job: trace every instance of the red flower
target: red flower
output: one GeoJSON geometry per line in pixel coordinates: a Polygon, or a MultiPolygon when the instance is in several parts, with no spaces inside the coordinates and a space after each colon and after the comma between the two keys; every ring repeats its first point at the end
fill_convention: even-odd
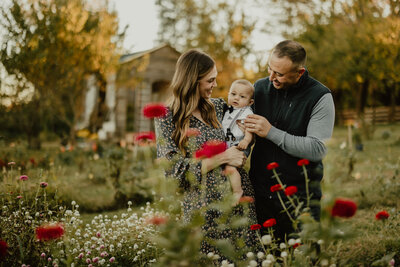
{"type": "Polygon", "coordinates": [[[200,130],[199,130],[196,128],[190,128],[186,131],[185,135],[188,137],[192,137],[197,136],[201,134],[200,130]]]}
{"type": "Polygon", "coordinates": [[[309,165],[309,160],[305,159],[300,159],[297,163],[298,166],[309,165]]]}
{"type": "Polygon", "coordinates": [[[200,149],[196,151],[195,156],[197,158],[202,158],[207,157],[205,158],[210,158],[225,151],[227,149],[227,145],[226,142],[224,142],[216,140],[212,140],[205,142],[200,149]]]}
{"type": "Polygon", "coordinates": [[[298,243],[296,243],[292,246],[293,248],[294,249],[300,246],[302,244],[298,243]]]}
{"type": "Polygon", "coordinates": [[[285,190],[285,192],[284,190],[286,196],[290,196],[296,193],[297,193],[298,190],[296,186],[288,186],[285,190]]]}
{"type": "Polygon", "coordinates": [[[147,118],[153,118],[164,117],[167,113],[168,110],[167,109],[163,104],[159,103],[150,103],[145,106],[142,111],[143,111],[143,115],[147,118]]]}
{"type": "Polygon", "coordinates": [[[165,224],[168,220],[168,218],[167,217],[159,216],[153,216],[155,217],[148,218],[147,221],[148,224],[158,225],[165,224]]]}
{"type": "Polygon", "coordinates": [[[347,218],[351,217],[356,213],[357,207],[356,203],[350,200],[348,200],[339,198],[337,199],[336,199],[331,211],[331,215],[334,216],[347,218]]]}
{"type": "Polygon", "coordinates": [[[146,141],[155,141],[156,139],[155,133],[153,132],[141,132],[136,135],[135,139],[137,142],[146,141]]]}
{"type": "Polygon", "coordinates": [[[275,225],[276,225],[276,220],[274,218],[266,220],[263,224],[264,227],[269,228],[267,227],[271,227],[275,225]]]}
{"type": "Polygon", "coordinates": [[[274,192],[282,190],[282,186],[280,184],[276,184],[272,186],[271,185],[270,190],[272,192],[274,192]]]}
{"type": "Polygon", "coordinates": [[[254,203],[254,201],[255,201],[253,197],[248,196],[244,196],[239,199],[239,203],[254,203]]]}
{"type": "Polygon", "coordinates": [[[384,220],[388,219],[389,215],[390,214],[386,211],[385,210],[378,212],[375,216],[375,218],[378,220],[384,220]]]}
{"type": "Polygon", "coordinates": [[[259,224],[254,224],[250,226],[251,231],[252,230],[256,230],[261,229],[261,225],[259,224]]]}
{"type": "Polygon", "coordinates": [[[0,241],[0,259],[6,256],[7,254],[8,245],[5,241],[1,240],[0,241]]]}
{"type": "Polygon", "coordinates": [[[40,187],[42,188],[46,188],[48,185],[48,183],[44,182],[40,182],[40,187]]]}
{"type": "Polygon", "coordinates": [[[274,169],[280,166],[279,165],[279,164],[275,162],[271,162],[273,163],[269,163],[267,166],[267,169],[270,170],[274,169]]]}
{"type": "Polygon", "coordinates": [[[61,237],[64,235],[64,229],[62,224],[56,223],[58,224],[49,224],[41,226],[36,228],[36,236],[38,240],[42,241],[46,241],[60,238],[61,237]]]}

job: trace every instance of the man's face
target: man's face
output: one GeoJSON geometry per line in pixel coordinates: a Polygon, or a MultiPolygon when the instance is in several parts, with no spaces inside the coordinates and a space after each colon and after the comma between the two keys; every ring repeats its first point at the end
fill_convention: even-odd
{"type": "Polygon", "coordinates": [[[270,81],[271,81],[276,89],[286,89],[297,83],[301,76],[305,71],[304,67],[299,67],[294,65],[292,61],[287,57],[280,58],[273,54],[272,54],[269,60],[268,69],[270,81]]]}

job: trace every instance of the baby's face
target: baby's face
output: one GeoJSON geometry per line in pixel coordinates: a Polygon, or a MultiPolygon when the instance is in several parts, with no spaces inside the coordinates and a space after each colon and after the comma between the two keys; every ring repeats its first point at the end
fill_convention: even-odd
{"type": "Polygon", "coordinates": [[[245,85],[241,84],[236,84],[231,87],[231,88],[228,95],[228,105],[230,105],[234,107],[235,108],[242,108],[246,106],[250,106],[253,102],[252,96],[253,94],[252,89],[245,85]]]}

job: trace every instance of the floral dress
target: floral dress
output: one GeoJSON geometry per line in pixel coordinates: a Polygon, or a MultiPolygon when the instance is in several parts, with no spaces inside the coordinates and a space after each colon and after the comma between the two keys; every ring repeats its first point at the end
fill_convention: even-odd
{"type": "MultiPolygon", "coordinates": [[[[222,168],[220,167],[213,171],[208,172],[206,176],[202,176],[201,171],[201,161],[194,161],[193,156],[196,150],[200,149],[205,142],[211,140],[225,141],[224,132],[222,128],[215,128],[202,122],[193,115],[190,119],[189,127],[199,130],[199,135],[190,138],[186,156],[183,155],[173,140],[172,135],[175,128],[170,110],[168,110],[167,116],[156,119],[157,151],[157,157],[167,158],[172,164],[171,168],[165,172],[168,177],[173,177],[179,180],[179,185],[184,191],[183,212],[184,220],[188,221],[192,212],[210,204],[222,198],[222,192],[219,190],[221,183],[226,183],[227,179],[221,172],[222,168]],[[205,192],[201,191],[199,186],[195,186],[188,178],[188,173],[193,174],[197,183],[205,185],[205,192]]],[[[249,247],[255,244],[256,236],[249,226],[239,231],[230,229],[220,230],[215,220],[222,214],[214,209],[209,209],[205,214],[205,224],[202,229],[206,231],[206,236],[213,239],[231,239],[237,237],[243,237],[249,247]]],[[[242,180],[243,195],[254,197],[254,192],[248,175],[244,169],[239,169],[242,180]]],[[[222,99],[211,99],[216,111],[217,118],[221,123],[223,116],[223,107],[226,102],[222,99]]],[[[250,204],[249,213],[249,225],[256,223],[256,218],[254,204],[250,204]]],[[[217,252],[213,247],[204,242],[202,245],[202,252],[206,253],[211,252],[217,252]]],[[[240,214],[240,211],[235,212],[240,214]]]]}

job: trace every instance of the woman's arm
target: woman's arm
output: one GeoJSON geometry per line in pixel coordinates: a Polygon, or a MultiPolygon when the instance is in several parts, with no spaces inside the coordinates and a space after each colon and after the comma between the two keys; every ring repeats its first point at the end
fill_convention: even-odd
{"type": "Polygon", "coordinates": [[[211,158],[207,158],[202,160],[202,167],[201,169],[203,174],[204,174],[222,165],[227,164],[231,166],[238,167],[242,167],[246,161],[246,157],[244,153],[239,150],[235,147],[231,147],[224,152],[214,156],[211,158]]]}

